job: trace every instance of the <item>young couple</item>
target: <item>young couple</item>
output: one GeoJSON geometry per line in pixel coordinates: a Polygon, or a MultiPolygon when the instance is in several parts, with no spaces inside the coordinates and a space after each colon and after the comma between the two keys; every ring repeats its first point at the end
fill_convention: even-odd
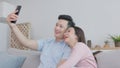
{"type": "Polygon", "coordinates": [[[20,31],[16,25],[16,24],[11,23],[11,21],[13,21],[17,20],[18,16],[16,14],[15,16],[16,11],[8,15],[7,19],[8,23],[8,24],[13,32],[14,32],[16,36],[20,43],[21,43],[25,46],[35,50],[39,50],[41,52],[40,63],[40,64],[38,68],[97,68],[96,62],[92,53],[85,43],[85,38],[84,33],[82,29],[76,26],[75,25],[71,16],[67,15],[59,15],[58,20],[55,26],[54,33],[55,39],[41,40],[35,40],[27,39],[20,31]]]}

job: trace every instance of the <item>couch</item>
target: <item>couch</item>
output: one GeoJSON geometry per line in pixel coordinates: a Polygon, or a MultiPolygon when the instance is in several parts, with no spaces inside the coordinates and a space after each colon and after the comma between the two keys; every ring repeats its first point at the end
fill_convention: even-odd
{"type": "Polygon", "coordinates": [[[9,48],[5,51],[0,51],[0,68],[38,68],[38,67],[40,63],[40,52],[36,51],[28,50],[22,50],[14,48],[9,48]]]}
{"type": "MultiPolygon", "coordinates": [[[[120,58],[119,60],[120,56],[120,50],[112,50],[110,51],[103,51],[95,55],[97,61],[98,67],[99,68],[120,68],[120,58]]],[[[30,51],[22,50],[11,48],[9,48],[8,51],[9,54],[17,55],[26,56],[27,58],[24,63],[22,67],[23,68],[37,68],[39,66],[40,60],[39,61],[40,57],[40,52],[36,51],[30,51]]]]}
{"type": "MultiPolygon", "coordinates": [[[[113,50],[109,51],[104,51],[99,53],[95,55],[97,61],[98,67],[99,68],[120,68],[120,58],[119,60],[120,56],[120,50],[113,50]]],[[[11,55],[12,55],[16,56],[14,55],[19,56],[25,56],[26,58],[24,62],[23,63],[22,68],[37,68],[39,66],[40,60],[40,52],[36,51],[26,50],[21,50],[13,48],[8,48],[7,53],[11,55]]]]}

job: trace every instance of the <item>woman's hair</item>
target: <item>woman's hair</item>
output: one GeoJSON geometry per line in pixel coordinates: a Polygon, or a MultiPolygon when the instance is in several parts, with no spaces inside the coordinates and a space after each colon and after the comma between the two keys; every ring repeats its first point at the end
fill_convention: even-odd
{"type": "Polygon", "coordinates": [[[75,26],[75,22],[74,24],[72,17],[68,15],[59,15],[58,19],[60,20],[61,19],[68,21],[68,29],[70,27],[74,27],[75,26]]]}
{"type": "Polygon", "coordinates": [[[78,37],[78,42],[82,42],[86,44],[86,42],[84,32],[80,27],[75,26],[72,28],[74,28],[76,36],[78,37]]]}

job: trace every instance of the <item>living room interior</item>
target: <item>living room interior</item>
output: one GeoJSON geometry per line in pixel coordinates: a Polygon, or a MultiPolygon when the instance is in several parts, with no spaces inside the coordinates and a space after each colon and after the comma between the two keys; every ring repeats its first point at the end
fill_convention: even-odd
{"type": "MultiPolygon", "coordinates": [[[[120,63],[120,59],[117,57],[120,57],[120,47],[115,47],[114,40],[111,39],[110,35],[115,36],[113,35],[117,35],[120,36],[120,32],[118,31],[120,23],[120,1],[118,0],[59,0],[61,1],[55,0],[41,0],[37,1],[29,0],[0,0],[0,18],[3,16],[4,16],[4,12],[10,8],[13,9],[9,11],[9,13],[5,13],[5,14],[9,14],[11,12],[13,12],[17,5],[21,5],[22,7],[20,12],[19,17],[16,24],[18,24],[18,26],[25,25],[25,23],[29,23],[25,28],[25,32],[28,27],[29,29],[27,30],[31,32],[27,33],[31,36],[28,37],[31,39],[39,40],[37,39],[46,39],[52,37],[54,37],[54,27],[57,20],[58,15],[63,14],[67,14],[72,16],[74,21],[75,22],[77,26],[81,27],[84,31],[85,33],[86,41],[90,40],[90,45],[91,51],[95,52],[96,51],[102,51],[102,53],[96,55],[98,64],[98,68],[120,68],[119,61],[120,63]],[[6,7],[6,3],[10,5],[6,7]],[[108,45],[106,46],[105,47],[106,41],[108,45]],[[12,6],[13,6],[13,8],[9,7],[12,6]]],[[[22,50],[16,48],[12,48],[8,49],[9,46],[10,48],[11,38],[10,32],[11,34],[11,32],[6,23],[6,21],[1,21],[3,19],[0,19],[0,33],[1,33],[0,38],[0,43],[1,43],[0,47],[0,51],[9,51],[10,54],[16,55],[20,55],[27,56],[27,62],[25,59],[25,63],[24,63],[22,68],[36,68],[37,66],[40,61],[38,61],[40,55],[39,52],[28,50],[30,49],[25,49],[24,51],[24,47],[22,50]],[[35,64],[31,65],[33,64],[29,63],[33,61],[33,59],[35,64]]],[[[22,30],[24,29],[21,27],[19,28],[22,30]]],[[[6,17],[8,15],[5,15],[5,16],[6,17]]]]}

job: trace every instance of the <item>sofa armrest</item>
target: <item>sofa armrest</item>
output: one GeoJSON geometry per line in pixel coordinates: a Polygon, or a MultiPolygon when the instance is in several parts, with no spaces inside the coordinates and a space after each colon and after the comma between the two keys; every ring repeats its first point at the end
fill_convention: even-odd
{"type": "Polygon", "coordinates": [[[98,68],[120,68],[120,58],[119,60],[120,56],[120,50],[114,50],[110,51],[104,51],[96,55],[95,55],[97,60],[98,66],[98,68]]]}
{"type": "Polygon", "coordinates": [[[40,63],[40,52],[36,51],[31,51],[25,50],[21,50],[13,48],[8,48],[8,52],[9,54],[18,55],[25,56],[26,58],[26,59],[22,67],[23,68],[38,68],[38,67],[40,63]]]}

